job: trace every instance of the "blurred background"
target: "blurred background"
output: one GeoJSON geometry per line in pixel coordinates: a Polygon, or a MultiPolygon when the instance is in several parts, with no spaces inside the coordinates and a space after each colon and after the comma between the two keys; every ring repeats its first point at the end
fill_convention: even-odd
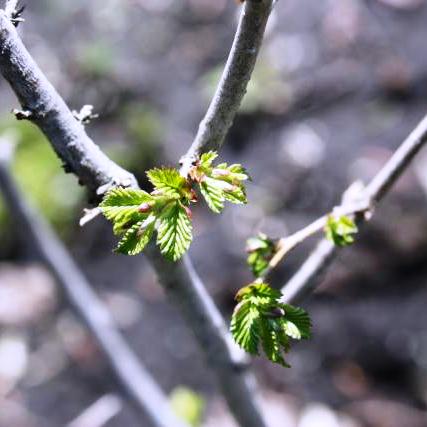
{"type": "MultiPolygon", "coordinates": [[[[244,253],[245,239],[261,230],[276,238],[297,230],[338,204],[342,193],[355,178],[368,182],[427,111],[427,2],[423,0],[279,0],[268,25],[265,43],[244,104],[220,156],[226,161],[243,163],[254,178],[248,189],[250,204],[246,207],[230,206],[218,217],[201,205],[194,212],[195,239],[189,254],[227,320],[230,315],[236,290],[251,280],[244,253]]],[[[314,322],[314,340],[295,345],[288,358],[293,368],[285,369],[258,358],[254,363],[264,407],[272,427],[418,427],[427,426],[427,152],[423,152],[379,208],[355,246],[341,251],[316,293],[304,303],[314,322]]],[[[233,0],[29,0],[20,33],[33,56],[73,110],[91,103],[99,117],[87,127],[89,133],[113,159],[136,174],[143,187],[147,185],[144,171],[155,165],[175,165],[191,142],[221,72],[235,30],[239,7],[233,0]]],[[[73,176],[65,174],[52,150],[35,126],[15,120],[9,112],[19,104],[3,78],[0,82],[0,136],[18,142],[13,171],[22,189],[54,227],[115,318],[137,354],[193,426],[235,427],[202,355],[176,309],[169,304],[144,258],[112,255],[114,240],[110,226],[100,218],[81,229],[77,224],[88,198],[73,176]]],[[[62,297],[49,271],[39,262],[30,242],[19,239],[6,205],[0,206],[0,427],[53,427],[69,425],[95,403],[108,415],[103,425],[110,427],[150,426],[120,394],[120,389],[97,346],[62,297]]],[[[291,254],[279,272],[282,284],[293,274],[316,242],[311,239],[291,254]]]]}

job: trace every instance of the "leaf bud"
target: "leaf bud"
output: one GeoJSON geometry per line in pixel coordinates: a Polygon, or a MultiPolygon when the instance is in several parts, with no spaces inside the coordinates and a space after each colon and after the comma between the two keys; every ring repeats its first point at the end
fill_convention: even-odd
{"type": "Polygon", "coordinates": [[[192,213],[191,209],[187,206],[184,206],[185,211],[187,216],[191,221],[192,218],[192,213]]]}
{"type": "Polygon", "coordinates": [[[146,202],[144,203],[143,203],[138,207],[138,211],[141,213],[147,213],[152,209],[152,205],[150,203],[146,202]]]}

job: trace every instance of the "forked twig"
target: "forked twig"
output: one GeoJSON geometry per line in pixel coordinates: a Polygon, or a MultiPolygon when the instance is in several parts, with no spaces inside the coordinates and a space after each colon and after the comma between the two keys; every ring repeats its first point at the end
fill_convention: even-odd
{"type": "MultiPolygon", "coordinates": [[[[427,141],[427,116],[425,116],[417,126],[403,142],[389,160],[365,188],[361,193],[360,197],[371,201],[374,205],[381,201],[397,180],[406,170],[415,156],[427,141]]],[[[314,289],[320,281],[322,274],[333,259],[338,249],[332,243],[324,238],[316,247],[293,277],[283,286],[282,291],[284,295],[284,300],[289,303],[295,303],[300,301],[314,289]]],[[[364,222],[363,215],[359,219],[359,224],[364,222]]]]}

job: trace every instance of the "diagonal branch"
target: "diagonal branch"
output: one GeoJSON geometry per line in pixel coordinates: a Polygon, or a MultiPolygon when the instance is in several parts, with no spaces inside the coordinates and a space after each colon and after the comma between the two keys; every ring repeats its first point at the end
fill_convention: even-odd
{"type": "MultiPolygon", "coordinates": [[[[342,204],[336,207],[328,214],[322,216],[300,230],[288,236],[280,238],[276,244],[276,252],[269,262],[268,266],[258,280],[265,281],[270,274],[287,255],[300,244],[313,235],[324,230],[327,225],[329,217],[333,214],[335,217],[346,216],[354,217],[363,214],[370,215],[371,208],[372,208],[370,199],[362,199],[352,202],[344,195],[342,204]]],[[[354,190],[352,185],[346,193],[350,190],[354,190]]]]}
{"type": "Polygon", "coordinates": [[[273,0],[246,0],[240,18],[239,23],[231,50],[219,84],[205,116],[201,122],[196,136],[191,146],[180,162],[182,166],[181,173],[186,176],[192,164],[203,151],[212,150],[218,150],[221,146],[240,106],[247,89],[262,43],[266,25],[273,6],[273,0]]]}
{"type": "Polygon", "coordinates": [[[16,11],[18,7],[19,0],[7,0],[6,3],[4,11],[5,11],[6,16],[10,19],[12,19],[14,14],[16,11]]]}
{"type": "MultiPolygon", "coordinates": [[[[427,115],[422,120],[404,141],[390,159],[365,188],[359,196],[363,199],[370,200],[372,204],[377,204],[387,193],[392,187],[400,176],[405,172],[413,159],[419,151],[427,142],[427,115]]],[[[338,249],[330,242],[323,238],[301,267],[282,289],[285,301],[294,303],[300,301],[312,291],[320,282],[323,273],[332,261],[338,249]]],[[[362,214],[358,219],[359,224],[366,221],[362,214]]]]}
{"type": "Polygon", "coordinates": [[[42,260],[52,272],[70,304],[82,319],[95,338],[124,389],[131,398],[136,407],[149,417],[154,427],[168,427],[172,426],[188,427],[186,423],[179,420],[173,413],[169,405],[168,399],[128,345],[115,324],[108,310],[92,289],[89,283],[56,235],[39,213],[28,205],[13,180],[9,169],[7,148],[3,143],[0,147],[0,189],[16,223],[18,230],[25,241],[30,240],[42,260]]]}
{"type": "Polygon", "coordinates": [[[154,255],[151,251],[148,255],[158,275],[159,279],[169,298],[180,311],[190,327],[204,352],[208,363],[215,373],[225,398],[231,411],[241,427],[265,427],[255,396],[256,388],[255,378],[247,371],[246,358],[242,357],[243,353],[241,349],[237,347],[228,331],[221,315],[193,267],[188,256],[184,256],[184,260],[177,263],[166,262],[163,257],[159,257],[156,250],[154,255]],[[185,286],[179,286],[184,282],[185,286]]]}
{"type": "MultiPolygon", "coordinates": [[[[23,108],[30,111],[32,120],[44,133],[59,156],[86,186],[95,191],[110,185],[137,185],[133,175],[118,166],[105,156],[87,135],[83,126],[75,119],[63,100],[43,74],[29,54],[4,12],[0,10],[0,71],[8,80],[19,99],[23,108]]],[[[230,337],[225,324],[211,298],[207,293],[193,269],[189,260],[172,264],[168,262],[156,252],[148,251],[147,255],[168,295],[178,304],[217,377],[230,410],[241,426],[248,427],[264,427],[265,425],[254,397],[251,376],[243,370],[244,360],[239,352],[237,356],[230,342],[230,337]]],[[[270,0],[247,0],[240,27],[263,32],[265,26],[244,24],[246,20],[252,22],[256,13],[264,14],[266,5],[271,5],[270,0]]],[[[250,60],[248,66],[253,67],[250,60]]],[[[242,43],[243,48],[248,47],[242,43]]]]}
{"type": "Polygon", "coordinates": [[[123,169],[109,159],[89,137],[86,133],[84,127],[73,115],[61,97],[39,68],[26,49],[11,22],[4,11],[0,10],[0,70],[2,74],[12,87],[29,119],[41,129],[51,143],[53,148],[64,163],[65,170],[76,174],[82,184],[86,186],[92,191],[96,192],[100,187],[112,185],[135,186],[136,181],[133,175],[123,169]]]}

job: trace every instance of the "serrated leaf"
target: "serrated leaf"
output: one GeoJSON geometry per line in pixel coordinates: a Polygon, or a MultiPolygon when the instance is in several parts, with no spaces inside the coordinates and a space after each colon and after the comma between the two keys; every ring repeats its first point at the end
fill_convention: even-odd
{"type": "Polygon", "coordinates": [[[116,188],[109,191],[105,196],[99,207],[106,218],[113,222],[113,230],[115,234],[120,234],[124,232],[135,223],[147,217],[149,212],[143,213],[139,210],[141,205],[145,203],[153,203],[154,199],[152,195],[142,190],[123,188],[116,188]]]}
{"type": "Polygon", "coordinates": [[[301,338],[305,339],[309,339],[311,336],[311,328],[312,326],[310,318],[307,312],[301,308],[297,307],[287,304],[281,304],[281,306],[285,312],[285,317],[288,321],[293,323],[297,327],[301,334],[301,338]]]}
{"type": "Polygon", "coordinates": [[[302,338],[301,332],[297,326],[292,322],[288,320],[283,320],[282,324],[283,326],[284,331],[286,335],[294,339],[299,340],[302,338]]]}
{"type": "Polygon", "coordinates": [[[200,164],[203,168],[207,168],[211,167],[213,161],[218,157],[218,153],[214,151],[210,151],[206,153],[203,153],[200,158],[200,164]]]}
{"type": "Polygon", "coordinates": [[[181,258],[184,253],[188,250],[192,240],[192,228],[191,221],[184,206],[178,201],[176,201],[167,206],[161,214],[157,222],[157,243],[159,246],[162,254],[168,259],[172,261],[176,261],[181,258]]]}
{"type": "Polygon", "coordinates": [[[181,176],[177,170],[172,168],[156,168],[148,171],[147,175],[151,183],[152,183],[156,190],[160,191],[164,195],[179,199],[184,195],[185,190],[186,186],[186,182],[185,178],[181,176]]]}
{"type": "Polygon", "coordinates": [[[123,216],[133,212],[137,212],[140,205],[143,203],[153,202],[153,198],[150,194],[142,190],[123,188],[115,188],[108,192],[99,206],[106,218],[112,221],[116,221],[121,220],[123,216]]]}
{"type": "Polygon", "coordinates": [[[246,192],[243,183],[249,176],[244,168],[240,164],[235,164],[228,166],[226,162],[215,166],[212,164],[218,155],[215,151],[211,151],[202,155],[199,162],[194,166],[190,172],[190,177],[199,184],[201,192],[211,210],[218,213],[224,208],[224,201],[228,201],[235,204],[243,204],[247,203],[246,192]]]}
{"type": "Polygon", "coordinates": [[[247,286],[239,290],[234,298],[238,301],[249,300],[258,304],[267,304],[275,301],[281,298],[282,295],[280,291],[273,288],[265,283],[252,283],[247,286]]]}
{"type": "Polygon", "coordinates": [[[245,190],[242,186],[237,186],[231,191],[224,191],[224,196],[226,200],[232,203],[237,204],[247,204],[247,198],[245,190]]]}
{"type": "Polygon", "coordinates": [[[258,345],[259,347],[259,327],[260,315],[258,310],[254,308],[249,304],[244,303],[244,304],[236,306],[235,313],[232,318],[230,328],[232,334],[237,344],[250,354],[259,355],[258,345]]]}
{"type": "Polygon", "coordinates": [[[224,192],[216,186],[210,185],[210,180],[205,180],[199,184],[200,190],[206,202],[211,210],[216,213],[220,213],[224,207],[224,192]]]}
{"type": "Polygon", "coordinates": [[[137,223],[127,230],[123,237],[116,248],[116,252],[128,255],[135,255],[142,252],[151,239],[154,231],[155,218],[153,214],[145,220],[137,223]]]}
{"type": "Polygon", "coordinates": [[[225,163],[220,163],[222,164],[217,165],[214,170],[213,173],[215,176],[215,169],[224,170],[228,172],[227,176],[230,182],[238,182],[247,180],[251,180],[251,178],[246,169],[240,164],[233,164],[229,166],[225,163]]]}
{"type": "Polygon", "coordinates": [[[263,233],[259,233],[259,235],[251,238],[247,240],[246,250],[249,254],[247,260],[247,262],[251,270],[255,277],[261,277],[268,267],[270,261],[274,255],[276,251],[276,243],[271,239],[263,233]]]}
{"type": "Polygon", "coordinates": [[[261,345],[268,359],[285,367],[289,366],[282,355],[290,350],[290,338],[295,339],[308,338],[310,334],[311,322],[305,310],[279,302],[282,296],[281,292],[264,283],[254,283],[243,288],[236,294],[236,298],[239,302],[233,313],[230,329],[233,337],[238,345],[251,354],[259,354],[259,349],[261,345]]]}
{"type": "Polygon", "coordinates": [[[283,356],[282,343],[280,336],[280,331],[276,331],[273,322],[268,320],[261,322],[261,340],[263,349],[268,359],[274,363],[280,364],[285,367],[291,367],[285,360],[283,356]]]}
{"type": "Polygon", "coordinates": [[[325,227],[325,232],[326,238],[330,240],[337,246],[348,246],[354,242],[354,235],[358,232],[358,228],[352,219],[347,216],[341,216],[337,217],[331,214],[328,218],[327,223],[325,227]]]}

